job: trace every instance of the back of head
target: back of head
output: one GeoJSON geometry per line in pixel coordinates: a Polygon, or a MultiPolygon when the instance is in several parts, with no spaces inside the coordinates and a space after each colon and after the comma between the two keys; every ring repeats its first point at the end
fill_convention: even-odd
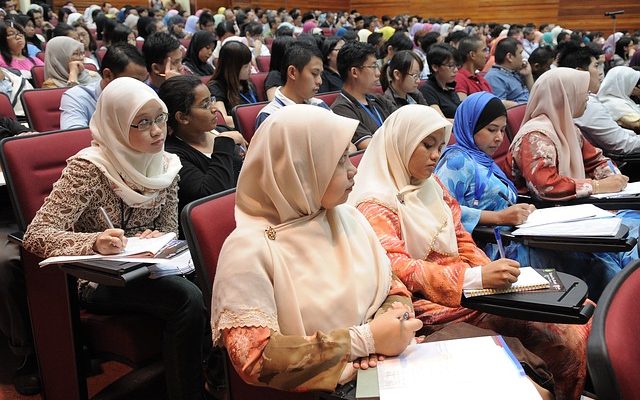
{"type": "Polygon", "coordinates": [[[349,72],[352,67],[362,67],[370,56],[375,56],[376,52],[374,47],[368,44],[351,41],[346,43],[339,51],[337,59],[337,68],[342,80],[346,82],[349,78],[349,72]]]}
{"type": "Polygon", "coordinates": [[[414,61],[418,64],[420,72],[422,71],[423,65],[422,61],[413,51],[403,50],[396,53],[388,63],[384,65],[381,71],[380,80],[382,86],[385,91],[389,88],[390,83],[394,81],[394,71],[399,71],[402,80],[410,73],[412,65],[414,61]]]}
{"type": "Polygon", "coordinates": [[[279,36],[281,37],[276,37],[272,44],[271,51],[271,56],[269,70],[272,71],[281,71],[282,67],[282,64],[285,52],[288,46],[295,42],[294,36],[279,36]]]}
{"type": "Polygon", "coordinates": [[[235,33],[235,29],[233,21],[224,21],[220,23],[219,23],[215,30],[217,35],[219,39],[228,34],[234,35],[235,33]]]}
{"type": "Polygon", "coordinates": [[[203,84],[198,77],[189,75],[181,75],[165,80],[159,88],[158,95],[167,107],[167,111],[169,115],[167,125],[173,130],[177,130],[179,123],[176,118],[176,113],[180,112],[187,116],[190,113],[195,101],[194,89],[203,84]]]}
{"type": "Polygon", "coordinates": [[[125,71],[128,65],[131,63],[145,67],[145,59],[135,46],[127,43],[118,43],[109,46],[102,60],[100,72],[104,76],[104,70],[109,69],[114,74],[118,75],[125,71]]]}
{"type": "Polygon", "coordinates": [[[506,38],[501,40],[500,40],[496,46],[495,55],[495,60],[496,64],[503,64],[508,60],[506,60],[508,54],[516,55],[517,49],[519,43],[516,39],[512,38],[506,38]]]}
{"type": "Polygon", "coordinates": [[[467,36],[461,40],[458,44],[458,50],[460,61],[463,63],[468,61],[470,53],[478,51],[479,48],[484,48],[484,44],[482,40],[477,36],[467,36]]]}
{"type": "Polygon", "coordinates": [[[403,32],[395,32],[387,42],[387,46],[391,46],[394,52],[404,50],[413,50],[413,44],[408,36],[403,32]]]}
{"type": "Polygon", "coordinates": [[[137,24],[136,28],[138,32],[138,35],[146,39],[149,35],[148,28],[154,21],[155,20],[151,17],[146,17],[144,16],[139,18],[137,24]]]}
{"type": "Polygon", "coordinates": [[[554,59],[556,54],[553,48],[545,46],[541,46],[543,47],[539,47],[532,52],[528,60],[529,64],[534,64],[543,65],[547,64],[550,60],[554,59]]]}
{"type": "Polygon", "coordinates": [[[428,32],[427,34],[423,36],[420,40],[420,47],[423,51],[426,54],[431,46],[437,43],[440,36],[439,32],[428,32]]]}
{"type": "Polygon", "coordinates": [[[297,41],[288,46],[285,52],[283,61],[280,70],[283,83],[286,85],[288,78],[287,69],[291,66],[295,67],[301,73],[305,66],[310,62],[313,57],[316,57],[322,61],[322,55],[319,49],[314,45],[300,41],[297,41]]]}
{"type": "Polygon", "coordinates": [[[577,68],[584,70],[588,69],[591,62],[591,58],[594,56],[589,48],[585,46],[581,46],[574,42],[568,42],[563,47],[558,56],[558,66],[576,69],[577,68]]]}
{"type": "Polygon", "coordinates": [[[146,68],[151,73],[153,64],[162,64],[169,53],[180,48],[180,42],[175,37],[163,32],[155,32],[148,37],[145,41],[142,48],[142,53],[144,56],[146,63],[146,68]]]}

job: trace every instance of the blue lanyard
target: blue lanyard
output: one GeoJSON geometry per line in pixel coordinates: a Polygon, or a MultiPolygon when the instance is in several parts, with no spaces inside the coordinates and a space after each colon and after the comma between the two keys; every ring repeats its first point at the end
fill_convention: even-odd
{"type": "Polygon", "coordinates": [[[368,106],[366,106],[358,102],[358,103],[367,114],[376,122],[378,127],[382,126],[383,121],[381,116],[375,106],[371,106],[371,107],[375,113],[375,115],[369,110],[368,106]]]}
{"type": "Polygon", "coordinates": [[[250,97],[249,98],[244,95],[241,93],[238,94],[243,98],[243,99],[245,102],[245,104],[252,104],[257,102],[256,98],[253,92],[250,91],[249,94],[250,97]]]}
{"type": "Polygon", "coordinates": [[[475,189],[473,205],[475,207],[479,206],[479,202],[486,188],[487,183],[488,183],[490,178],[493,174],[492,166],[488,171],[484,181],[482,183],[480,180],[480,174],[479,169],[476,165],[475,170],[475,189]]]}

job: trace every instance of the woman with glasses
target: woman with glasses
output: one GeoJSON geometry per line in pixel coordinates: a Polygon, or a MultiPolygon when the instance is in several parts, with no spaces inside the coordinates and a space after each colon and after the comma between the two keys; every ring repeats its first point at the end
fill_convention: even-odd
{"type": "Polygon", "coordinates": [[[220,132],[215,130],[217,125],[215,101],[208,89],[196,76],[178,76],[166,80],[161,86],[158,93],[162,101],[167,105],[169,133],[165,149],[179,157],[182,164],[180,172],[179,203],[179,210],[189,203],[200,198],[235,187],[242,162],[240,155],[244,153],[247,143],[238,131],[220,132]]]}
{"type": "Polygon", "coordinates": [[[324,64],[324,69],[322,75],[322,83],[319,90],[319,93],[323,93],[341,90],[344,83],[338,71],[337,62],[338,54],[345,42],[340,37],[331,37],[324,40],[322,47],[322,52],[324,64]]]}
{"type": "Polygon", "coordinates": [[[429,78],[425,84],[420,89],[426,100],[427,104],[437,110],[446,118],[452,120],[454,117],[456,109],[460,103],[460,99],[455,90],[455,80],[458,69],[454,55],[455,49],[449,45],[445,44],[437,44],[430,47],[427,56],[429,63],[430,73],[429,78]]]}
{"type": "Polygon", "coordinates": [[[41,66],[45,64],[38,58],[29,56],[23,27],[12,21],[7,21],[4,23],[0,23],[0,67],[9,67],[20,71],[23,76],[27,78],[31,78],[31,69],[35,66],[41,66]]]}
{"type": "MultiPolygon", "coordinates": [[[[164,145],[166,134],[167,108],[152,89],[136,79],[124,77],[113,81],[102,91],[89,127],[93,138],[91,145],[70,158],[60,178],[27,229],[23,244],[27,250],[44,258],[58,255],[117,254],[123,251],[128,237],[152,238],[168,232],[178,232],[178,175],[181,165],[177,156],[164,152],[164,145]],[[110,227],[100,213],[103,208],[115,227],[110,227]]],[[[188,276],[171,275],[155,279],[139,279],[121,287],[106,286],[84,281],[79,282],[79,295],[82,305],[92,312],[103,313],[138,313],[150,315],[161,320],[164,326],[162,346],[168,399],[201,399],[203,389],[202,364],[202,350],[206,332],[205,323],[205,310],[201,292],[188,276]]]]}
{"type": "Polygon", "coordinates": [[[420,79],[420,73],[423,67],[422,62],[417,54],[409,50],[404,50],[396,53],[390,61],[382,67],[380,81],[386,97],[393,103],[396,108],[409,104],[418,104],[427,105],[425,98],[418,90],[420,79]]]}
{"type": "Polygon", "coordinates": [[[45,54],[45,80],[42,86],[44,88],[56,88],[73,86],[78,85],[85,85],[101,79],[97,72],[88,70],[84,68],[85,50],[84,44],[76,40],[66,36],[52,38],[47,44],[47,50],[45,54]]]}

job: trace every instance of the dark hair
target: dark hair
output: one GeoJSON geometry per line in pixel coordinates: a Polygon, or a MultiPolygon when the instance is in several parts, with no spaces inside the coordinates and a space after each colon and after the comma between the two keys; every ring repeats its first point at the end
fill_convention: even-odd
{"type": "Polygon", "coordinates": [[[587,70],[591,62],[591,58],[595,57],[590,49],[586,47],[582,47],[573,42],[568,42],[559,53],[558,62],[558,67],[577,68],[587,70]]]}
{"type": "Polygon", "coordinates": [[[210,81],[220,80],[226,82],[227,96],[228,102],[234,106],[240,103],[240,92],[249,90],[250,85],[248,81],[240,81],[239,76],[242,67],[251,62],[251,52],[249,48],[241,42],[233,41],[229,41],[222,46],[219,56],[217,67],[210,81]]]}
{"type": "Polygon", "coordinates": [[[423,36],[420,40],[420,47],[425,54],[429,51],[429,48],[433,45],[437,43],[440,36],[439,32],[429,32],[423,36]]]}
{"type": "Polygon", "coordinates": [[[110,44],[120,43],[124,43],[128,42],[128,37],[132,32],[130,28],[123,24],[117,22],[112,28],[105,31],[104,36],[105,42],[110,44]]]}
{"type": "Polygon", "coordinates": [[[427,54],[427,59],[429,66],[430,71],[434,74],[433,66],[441,66],[445,64],[448,60],[455,60],[455,49],[451,46],[447,44],[434,44],[429,50],[427,54]]]}
{"type": "Polygon", "coordinates": [[[469,53],[477,51],[480,46],[485,47],[485,44],[481,38],[477,36],[467,36],[461,40],[458,44],[458,49],[457,49],[459,60],[463,63],[467,61],[469,57],[469,53]]]}
{"type": "Polygon", "coordinates": [[[495,60],[496,64],[503,64],[506,60],[507,54],[511,54],[515,56],[517,51],[517,47],[520,43],[514,38],[506,38],[499,41],[496,46],[495,53],[495,60]]]}
{"type": "Polygon", "coordinates": [[[421,72],[423,68],[422,60],[413,51],[407,50],[403,50],[396,53],[388,63],[383,66],[380,77],[380,82],[384,91],[386,91],[394,80],[393,76],[393,72],[397,70],[401,73],[402,78],[406,77],[410,72],[413,61],[417,62],[421,72]]]}
{"type": "Polygon", "coordinates": [[[138,33],[142,38],[146,39],[149,34],[149,26],[153,24],[155,20],[151,17],[140,17],[137,22],[136,26],[138,33]]]}
{"type": "Polygon", "coordinates": [[[74,31],[75,31],[75,29],[69,25],[65,23],[59,22],[53,30],[47,31],[48,35],[47,40],[49,40],[52,38],[62,36],[68,36],[69,32],[74,31]]]}
{"type": "MultiPolygon", "coordinates": [[[[20,25],[25,28],[28,23],[32,23],[35,27],[33,20],[28,16],[19,14],[14,16],[14,20],[20,25]]],[[[27,37],[25,32],[25,39],[27,43],[31,43],[39,49],[42,50],[42,41],[39,39],[37,33],[30,37],[27,37]]]]}
{"type": "Polygon", "coordinates": [[[121,74],[127,67],[131,63],[142,66],[145,66],[145,59],[135,46],[127,43],[116,43],[116,44],[109,46],[101,62],[100,72],[103,74],[104,70],[108,68],[112,72],[115,74],[121,74]]]}
{"type": "Polygon", "coordinates": [[[219,40],[227,33],[230,33],[235,34],[235,30],[234,23],[231,21],[223,21],[218,24],[218,25],[215,30],[215,32],[219,40]]]}
{"type": "Polygon", "coordinates": [[[59,9],[58,13],[58,17],[59,23],[66,23],[64,19],[65,16],[69,17],[68,16],[73,13],[71,10],[65,7],[63,7],[59,9]]]}
{"type": "Polygon", "coordinates": [[[342,39],[346,42],[355,41],[359,41],[357,33],[353,30],[349,28],[348,27],[342,36],[342,39]]]}
{"type": "Polygon", "coordinates": [[[569,33],[565,31],[561,31],[557,36],[556,41],[558,43],[564,42],[566,37],[569,36],[570,38],[570,34],[569,33]]]}
{"type": "Polygon", "coordinates": [[[287,71],[289,66],[293,65],[298,71],[302,71],[306,65],[310,62],[313,57],[316,57],[322,60],[322,54],[316,46],[299,40],[294,43],[290,44],[286,50],[284,56],[280,71],[283,84],[287,84],[287,71]]]}
{"type": "Polygon", "coordinates": [[[262,34],[263,26],[258,22],[253,21],[243,25],[241,32],[241,36],[244,37],[248,33],[251,37],[255,36],[260,35],[262,34]]]}
{"type": "Polygon", "coordinates": [[[168,118],[167,125],[172,130],[176,130],[179,124],[176,118],[176,113],[181,112],[188,116],[195,101],[194,89],[204,83],[196,76],[188,75],[178,76],[165,80],[159,88],[158,95],[167,107],[168,113],[168,118]]]}
{"type": "Polygon", "coordinates": [[[452,42],[454,43],[459,42],[465,38],[469,36],[468,35],[465,31],[461,30],[460,30],[453,32],[449,33],[445,40],[446,43],[450,43],[452,42]]]}
{"type": "Polygon", "coordinates": [[[367,43],[372,45],[373,46],[377,46],[379,43],[383,38],[383,37],[382,33],[378,32],[374,32],[370,34],[367,39],[367,43]]]}
{"type": "Polygon", "coordinates": [[[276,38],[278,37],[285,36],[293,36],[293,29],[285,25],[283,26],[278,27],[275,34],[276,38]]]}
{"type": "Polygon", "coordinates": [[[518,34],[523,32],[522,26],[521,25],[517,25],[513,24],[515,25],[511,25],[508,31],[507,36],[508,37],[512,37],[518,34]]]}
{"type": "Polygon", "coordinates": [[[215,23],[213,16],[208,12],[203,12],[199,17],[197,24],[200,26],[200,29],[204,29],[205,26],[209,23],[215,23]]]}
{"type": "Polygon", "coordinates": [[[180,48],[180,42],[174,37],[164,32],[157,32],[148,36],[143,45],[142,49],[142,53],[145,59],[147,71],[151,72],[153,63],[162,64],[169,53],[180,48]]]}
{"type": "Polygon", "coordinates": [[[623,59],[626,60],[629,58],[628,54],[625,55],[625,51],[624,48],[634,43],[635,42],[632,38],[627,36],[622,36],[616,43],[615,49],[615,53],[623,59]]]}
{"type": "MultiPolygon", "coordinates": [[[[4,22],[5,23],[0,22],[0,54],[6,63],[7,64],[11,64],[13,57],[9,48],[7,37],[7,28],[9,27],[13,28],[24,35],[24,31],[23,27],[11,20],[9,20],[4,22]]],[[[28,56],[27,46],[25,41],[25,45],[21,51],[22,55],[26,57],[33,63],[33,59],[28,56]]]]}
{"type": "Polygon", "coordinates": [[[322,47],[322,56],[323,62],[326,66],[328,62],[328,59],[331,53],[342,39],[342,38],[334,36],[333,36],[325,39],[325,40],[322,47]]]}
{"type": "Polygon", "coordinates": [[[282,67],[281,67],[284,57],[285,52],[288,46],[296,40],[291,36],[279,36],[281,37],[276,37],[272,44],[271,51],[271,57],[270,62],[269,71],[281,71],[282,67]]]}
{"type": "Polygon", "coordinates": [[[391,46],[394,52],[405,50],[413,50],[413,44],[410,38],[406,36],[403,32],[395,32],[387,42],[385,46],[391,46]]]}
{"type": "MultiPolygon", "coordinates": [[[[541,46],[543,47],[539,47],[532,52],[528,60],[529,64],[538,64],[543,65],[547,63],[551,59],[555,58],[556,53],[552,48],[545,46],[541,46]]],[[[587,66],[588,68],[588,63],[587,66]]]]}
{"type": "Polygon", "coordinates": [[[351,41],[350,42],[346,42],[339,52],[337,59],[337,68],[342,80],[346,82],[349,75],[349,70],[353,67],[362,67],[366,61],[371,56],[375,56],[376,52],[374,47],[368,44],[351,41]]]}

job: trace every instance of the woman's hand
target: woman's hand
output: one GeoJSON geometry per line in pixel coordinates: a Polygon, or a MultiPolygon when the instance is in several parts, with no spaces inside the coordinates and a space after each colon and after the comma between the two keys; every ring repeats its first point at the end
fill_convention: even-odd
{"type": "Polygon", "coordinates": [[[535,210],[535,206],[527,204],[516,204],[509,207],[498,212],[499,222],[500,225],[507,225],[512,226],[519,225],[525,222],[530,214],[535,210]]]}
{"type": "Polygon", "coordinates": [[[408,346],[415,335],[415,332],[422,328],[422,322],[409,313],[406,306],[396,301],[392,307],[369,323],[374,340],[377,355],[395,356],[399,354],[408,346]],[[409,318],[404,320],[405,312],[409,318]]]}
{"type": "Polygon", "coordinates": [[[482,283],[483,288],[498,289],[508,288],[512,283],[516,282],[520,272],[519,267],[520,265],[517,261],[505,258],[502,258],[481,267],[482,283]]]}
{"type": "Polygon", "coordinates": [[[93,248],[94,252],[104,255],[111,255],[121,253],[125,248],[127,240],[122,229],[107,229],[99,235],[94,243],[93,248]]]}
{"type": "Polygon", "coordinates": [[[629,180],[627,176],[619,174],[615,174],[603,179],[597,181],[597,183],[593,185],[594,187],[595,193],[613,193],[618,192],[622,190],[626,187],[629,180]]]}
{"type": "Polygon", "coordinates": [[[378,361],[383,361],[385,357],[382,355],[372,354],[366,357],[362,357],[358,359],[353,362],[353,367],[356,369],[361,369],[365,370],[369,368],[375,368],[378,361]]]}
{"type": "Polygon", "coordinates": [[[164,233],[156,230],[146,229],[144,232],[138,233],[134,236],[141,239],[150,238],[155,238],[164,235],[164,233]]]}
{"type": "Polygon", "coordinates": [[[81,61],[70,61],[68,65],[69,65],[69,75],[75,74],[76,76],[80,74],[84,69],[84,63],[81,61]]]}
{"type": "Polygon", "coordinates": [[[223,137],[227,137],[233,139],[236,145],[238,145],[242,146],[246,148],[248,145],[248,143],[239,131],[227,131],[225,132],[220,132],[218,136],[223,137]]]}

